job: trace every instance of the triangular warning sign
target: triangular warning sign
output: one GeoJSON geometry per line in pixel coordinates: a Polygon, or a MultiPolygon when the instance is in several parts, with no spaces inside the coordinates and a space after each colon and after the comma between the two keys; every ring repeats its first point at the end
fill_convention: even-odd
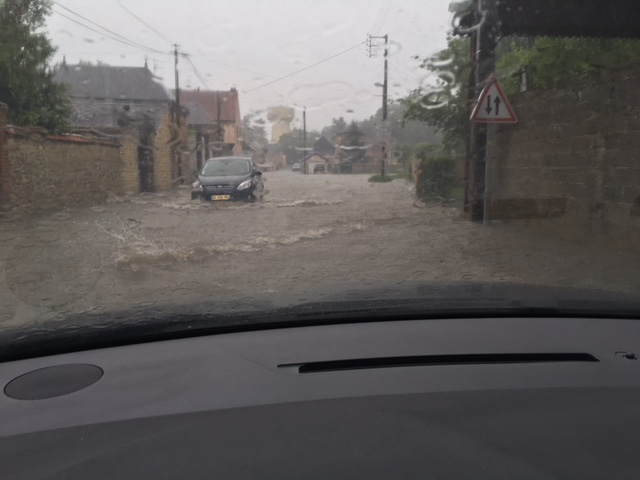
{"type": "Polygon", "coordinates": [[[470,121],[486,123],[516,123],[518,120],[509,101],[500,85],[498,80],[493,75],[482,91],[478,101],[471,115],[470,121]]]}

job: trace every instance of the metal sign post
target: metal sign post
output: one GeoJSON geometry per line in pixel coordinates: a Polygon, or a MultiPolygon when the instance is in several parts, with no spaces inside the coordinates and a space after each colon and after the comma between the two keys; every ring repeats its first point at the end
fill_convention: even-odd
{"type": "Polygon", "coordinates": [[[470,120],[474,122],[483,123],[487,124],[486,131],[485,161],[483,207],[483,225],[489,225],[490,217],[491,166],[491,154],[490,150],[491,134],[494,127],[490,124],[499,123],[515,123],[518,121],[514,111],[500,84],[496,77],[492,75],[480,94],[478,101],[471,115],[470,120]]]}

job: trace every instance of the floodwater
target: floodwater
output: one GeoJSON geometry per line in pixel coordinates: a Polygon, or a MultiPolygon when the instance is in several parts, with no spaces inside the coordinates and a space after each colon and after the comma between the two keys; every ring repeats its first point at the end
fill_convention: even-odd
{"type": "Polygon", "coordinates": [[[64,319],[68,315],[212,300],[240,302],[280,295],[300,302],[315,294],[350,287],[361,289],[383,285],[392,290],[413,282],[484,281],[595,287],[635,293],[640,290],[640,280],[634,271],[638,256],[630,252],[604,251],[596,245],[537,237],[520,225],[499,225],[488,227],[468,222],[454,205],[425,205],[416,201],[412,184],[400,179],[389,183],[368,183],[368,175],[305,175],[288,171],[265,173],[267,193],[264,203],[213,203],[190,199],[190,189],[113,199],[105,205],[50,212],[27,218],[0,219],[0,260],[3,270],[0,280],[0,328],[64,319]]]}

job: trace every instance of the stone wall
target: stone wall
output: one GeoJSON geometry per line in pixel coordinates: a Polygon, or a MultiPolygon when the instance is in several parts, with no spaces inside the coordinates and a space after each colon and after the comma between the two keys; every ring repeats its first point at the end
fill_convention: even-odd
{"type": "MultiPolygon", "coordinates": [[[[68,206],[94,204],[106,201],[108,194],[123,195],[135,195],[141,192],[139,148],[140,136],[137,125],[124,126],[119,135],[110,137],[85,137],[77,135],[51,136],[42,128],[22,128],[7,126],[7,109],[0,103],[0,207],[19,207],[27,211],[61,208],[68,206]]],[[[189,150],[185,147],[187,138],[187,115],[182,116],[180,130],[176,127],[170,112],[163,116],[152,137],[153,170],[149,181],[151,190],[168,190],[180,184],[189,184],[192,176],[189,167],[189,150]]]]}
{"type": "Polygon", "coordinates": [[[122,195],[122,163],[117,145],[102,143],[80,137],[52,137],[30,138],[10,134],[6,146],[10,176],[7,203],[28,211],[56,209],[72,206],[82,206],[102,203],[106,201],[109,194],[122,195]]]}
{"type": "Polygon", "coordinates": [[[7,122],[8,111],[6,105],[0,102],[0,207],[9,204],[10,200],[11,179],[7,146],[7,135],[5,129],[7,122]]]}
{"type": "Polygon", "coordinates": [[[494,126],[490,151],[492,168],[491,185],[491,217],[512,219],[556,218],[545,222],[554,229],[578,237],[590,234],[617,234],[621,236],[640,233],[640,93],[638,89],[640,77],[640,63],[632,63],[625,66],[572,80],[551,90],[526,92],[511,99],[519,120],[519,124],[494,126]]]}
{"type": "Polygon", "coordinates": [[[188,183],[191,179],[191,173],[189,163],[189,151],[183,146],[187,145],[188,127],[187,117],[183,116],[181,120],[181,127],[179,131],[177,127],[172,121],[171,115],[166,115],[160,123],[157,129],[154,140],[154,159],[155,185],[158,190],[163,190],[170,189],[181,183],[188,183]]]}
{"type": "Polygon", "coordinates": [[[122,135],[120,138],[120,155],[122,162],[122,188],[126,194],[131,195],[140,193],[140,175],[138,163],[138,140],[135,138],[128,135],[122,135]]]}

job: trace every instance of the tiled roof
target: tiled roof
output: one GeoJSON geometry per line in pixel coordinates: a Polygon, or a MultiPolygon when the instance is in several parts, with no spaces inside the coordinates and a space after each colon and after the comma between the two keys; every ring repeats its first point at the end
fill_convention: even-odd
{"type": "Polygon", "coordinates": [[[302,161],[306,161],[313,157],[319,157],[321,158],[326,162],[330,161],[323,155],[316,152],[312,152],[304,157],[302,161]]]}
{"type": "Polygon", "coordinates": [[[199,103],[189,102],[181,102],[181,105],[189,110],[188,124],[193,126],[204,125],[211,125],[213,122],[211,118],[204,109],[199,103]]]}
{"type": "Polygon", "coordinates": [[[150,120],[152,124],[157,124],[162,117],[167,114],[169,106],[166,104],[152,102],[146,103],[107,102],[103,101],[75,99],[72,99],[73,113],[71,119],[71,124],[75,127],[116,128],[120,127],[119,120],[125,119],[134,120],[143,120],[146,118],[150,120]]]}
{"type": "Polygon", "coordinates": [[[322,136],[313,144],[313,150],[319,153],[323,154],[327,154],[332,155],[335,151],[335,147],[326,137],[322,136]]]}
{"type": "Polygon", "coordinates": [[[146,67],[124,67],[104,65],[82,65],[65,65],[58,67],[55,73],[55,78],[58,83],[62,83],[69,86],[71,97],[88,99],[105,100],[167,102],[171,100],[168,92],[163,85],[156,81],[152,73],[146,67]]]}
{"type": "Polygon", "coordinates": [[[199,104],[214,123],[218,118],[218,105],[220,106],[219,117],[222,122],[232,122],[241,121],[237,117],[239,109],[239,102],[237,89],[232,89],[228,91],[183,90],[180,91],[180,102],[186,104],[199,104]]]}

